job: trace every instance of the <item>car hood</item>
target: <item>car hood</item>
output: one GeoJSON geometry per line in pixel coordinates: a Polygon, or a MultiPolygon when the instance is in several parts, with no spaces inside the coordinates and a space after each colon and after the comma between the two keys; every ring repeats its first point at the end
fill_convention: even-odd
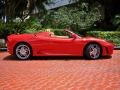
{"type": "Polygon", "coordinates": [[[97,38],[89,36],[84,38],[86,41],[96,41],[100,43],[109,44],[114,45],[112,46],[116,46],[112,43],[113,42],[107,41],[101,38],[97,38]]]}
{"type": "Polygon", "coordinates": [[[97,38],[90,36],[88,36],[83,39],[92,40],[104,40],[101,38],[97,38]]]}

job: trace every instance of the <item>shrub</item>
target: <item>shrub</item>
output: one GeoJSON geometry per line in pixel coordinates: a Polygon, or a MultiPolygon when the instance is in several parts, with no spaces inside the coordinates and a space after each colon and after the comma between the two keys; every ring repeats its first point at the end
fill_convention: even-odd
{"type": "Polygon", "coordinates": [[[74,28],[75,30],[80,31],[88,29],[93,26],[95,22],[103,18],[98,8],[97,7],[93,7],[89,9],[91,10],[88,10],[88,4],[87,4],[83,2],[81,6],[80,4],[81,7],[77,8],[79,7],[62,7],[57,10],[53,10],[46,13],[46,15],[41,19],[43,20],[42,23],[44,28],[49,28],[47,27],[54,28],[59,28],[61,29],[65,27],[66,26],[70,26],[74,28]]]}
{"type": "Polygon", "coordinates": [[[116,26],[120,25],[120,14],[117,15],[116,14],[112,21],[114,25],[115,26],[116,26]]]}
{"type": "Polygon", "coordinates": [[[24,23],[18,23],[12,22],[9,22],[5,23],[0,23],[0,38],[5,38],[5,40],[7,36],[14,33],[24,33],[24,29],[25,31],[24,27],[24,23]]]}
{"type": "Polygon", "coordinates": [[[11,34],[18,33],[22,34],[23,33],[30,33],[39,32],[37,31],[41,30],[42,27],[39,21],[40,20],[34,17],[29,18],[28,20],[19,22],[10,22],[4,23],[0,22],[0,38],[5,38],[5,40],[7,36],[11,34]]]}
{"type": "Polygon", "coordinates": [[[113,32],[115,31],[89,31],[89,33],[88,31],[86,35],[89,36],[99,37],[109,41],[113,43],[117,46],[120,46],[120,32],[118,31],[113,32]]]}
{"type": "Polygon", "coordinates": [[[24,27],[25,31],[24,33],[32,33],[40,31],[42,28],[42,26],[38,18],[34,17],[30,17],[25,23],[25,29],[24,27]]]}

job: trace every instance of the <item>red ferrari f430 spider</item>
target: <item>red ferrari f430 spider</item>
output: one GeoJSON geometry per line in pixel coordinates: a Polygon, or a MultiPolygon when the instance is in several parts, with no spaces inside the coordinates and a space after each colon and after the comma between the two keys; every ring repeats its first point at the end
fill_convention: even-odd
{"type": "Polygon", "coordinates": [[[109,42],[99,38],[89,37],[82,37],[76,34],[71,31],[67,30],[64,30],[60,31],[62,35],[58,36],[59,35],[53,35],[53,33],[49,32],[46,31],[33,34],[17,34],[19,35],[13,34],[8,36],[7,40],[8,52],[13,55],[17,57],[18,59],[22,59],[22,60],[30,58],[32,56],[83,56],[88,59],[97,59],[101,57],[102,56],[111,56],[113,54],[113,50],[114,46],[113,44],[109,42]]]}

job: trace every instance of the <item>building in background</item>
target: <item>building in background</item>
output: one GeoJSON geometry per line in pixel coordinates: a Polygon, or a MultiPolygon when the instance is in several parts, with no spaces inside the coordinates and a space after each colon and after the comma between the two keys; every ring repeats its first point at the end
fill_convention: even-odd
{"type": "Polygon", "coordinates": [[[67,5],[72,4],[77,2],[79,0],[74,1],[76,0],[54,0],[50,1],[46,0],[48,1],[43,2],[43,4],[46,10],[48,10],[56,8],[67,5]]]}

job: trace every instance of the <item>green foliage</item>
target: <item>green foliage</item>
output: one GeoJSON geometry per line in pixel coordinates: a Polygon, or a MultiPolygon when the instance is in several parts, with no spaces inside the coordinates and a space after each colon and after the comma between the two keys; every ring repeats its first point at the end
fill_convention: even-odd
{"type": "Polygon", "coordinates": [[[42,26],[38,18],[34,17],[30,17],[25,23],[25,33],[30,33],[39,32],[37,31],[41,30],[42,26]]]}
{"type": "Polygon", "coordinates": [[[120,32],[118,31],[112,32],[114,31],[89,31],[88,33],[87,31],[87,36],[90,36],[99,37],[114,43],[116,46],[120,46],[120,32]]]}
{"type": "Polygon", "coordinates": [[[115,16],[115,19],[114,17],[112,21],[114,26],[117,27],[116,31],[120,31],[120,14],[119,14],[115,16]]]}
{"type": "Polygon", "coordinates": [[[83,30],[88,29],[95,24],[94,23],[94,22],[100,20],[102,18],[100,12],[98,8],[91,8],[91,10],[88,10],[88,4],[84,4],[84,5],[81,6],[83,7],[64,7],[57,9],[59,10],[53,11],[49,11],[43,18],[43,27],[60,28],[64,28],[66,26],[70,26],[74,28],[76,30],[83,30]]]}
{"type": "Polygon", "coordinates": [[[19,22],[10,22],[4,23],[0,22],[0,38],[5,38],[9,35],[11,34],[24,33],[32,33],[37,32],[42,29],[40,28],[42,27],[38,19],[34,17],[29,18],[28,20],[19,22]]]}
{"type": "Polygon", "coordinates": [[[13,22],[2,23],[1,21],[0,26],[0,38],[5,38],[9,35],[11,34],[24,33],[25,31],[25,26],[26,28],[25,23],[26,22],[21,22],[17,23],[13,22]]]}
{"type": "Polygon", "coordinates": [[[117,27],[116,31],[120,31],[120,25],[118,25],[118,29],[117,27]]]}
{"type": "Polygon", "coordinates": [[[113,17],[113,24],[115,25],[119,25],[120,23],[120,15],[116,15],[114,19],[113,17]]]}

